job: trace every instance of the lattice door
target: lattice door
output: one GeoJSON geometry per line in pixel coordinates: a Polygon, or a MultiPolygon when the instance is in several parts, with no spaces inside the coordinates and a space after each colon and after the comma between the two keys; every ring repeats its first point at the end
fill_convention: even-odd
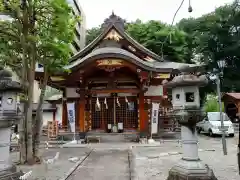
{"type": "Polygon", "coordinates": [[[119,106],[117,102],[117,97],[116,100],[116,122],[119,123],[123,123],[124,128],[125,126],[126,121],[127,105],[125,101],[125,98],[119,97],[118,98],[120,106],[119,106]]]}
{"type": "Polygon", "coordinates": [[[103,110],[103,114],[104,128],[107,129],[107,125],[110,124],[114,124],[114,107],[113,105],[114,101],[112,97],[106,97],[107,107],[106,109],[106,104],[104,103],[105,99],[105,98],[101,101],[103,101],[103,106],[102,104],[103,109],[101,110],[103,110]]]}
{"type": "Polygon", "coordinates": [[[137,129],[138,127],[138,112],[137,99],[135,98],[131,100],[130,99],[128,103],[125,102],[126,110],[126,115],[124,119],[124,129],[137,129]]]}
{"type": "Polygon", "coordinates": [[[101,107],[99,110],[96,106],[96,102],[97,98],[92,98],[92,104],[91,102],[92,110],[92,127],[93,131],[95,129],[100,129],[101,127],[101,122],[102,118],[101,107]]]}

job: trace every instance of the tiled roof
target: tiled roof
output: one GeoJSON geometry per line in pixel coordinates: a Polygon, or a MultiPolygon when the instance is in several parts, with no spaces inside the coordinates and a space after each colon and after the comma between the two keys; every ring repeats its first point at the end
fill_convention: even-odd
{"type": "Polygon", "coordinates": [[[223,96],[230,96],[235,99],[240,100],[240,93],[227,93],[223,96]]]}

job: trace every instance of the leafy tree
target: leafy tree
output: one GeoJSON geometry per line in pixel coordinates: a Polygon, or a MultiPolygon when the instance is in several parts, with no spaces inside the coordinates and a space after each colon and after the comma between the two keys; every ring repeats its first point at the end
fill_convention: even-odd
{"type": "Polygon", "coordinates": [[[162,23],[158,21],[153,21],[153,20],[146,23],[144,23],[139,20],[136,21],[128,24],[126,31],[135,39],[140,43],[160,56],[162,56],[170,60],[180,62],[185,62],[186,56],[185,52],[186,44],[186,34],[184,31],[180,31],[179,29],[162,23]]]}
{"type": "MultiPolygon", "coordinates": [[[[204,108],[205,112],[219,112],[220,106],[219,108],[218,97],[214,94],[209,94],[209,96],[208,94],[204,104],[204,108]]],[[[222,109],[224,112],[224,103],[222,103],[222,109]]]]}
{"type": "Polygon", "coordinates": [[[34,129],[38,131],[33,134],[32,110],[33,108],[33,87],[35,76],[35,64],[38,62],[44,65],[44,77],[41,83],[41,87],[42,91],[38,108],[37,117],[40,117],[42,104],[46,86],[49,76],[56,70],[61,71],[63,66],[67,64],[70,56],[70,51],[69,44],[73,38],[73,30],[75,23],[70,8],[65,0],[51,0],[47,1],[33,0],[26,0],[18,1],[10,0],[0,4],[0,12],[8,16],[9,20],[0,22],[0,45],[1,53],[0,57],[1,63],[11,67],[19,76],[24,87],[25,107],[25,117],[20,126],[20,142],[21,146],[20,151],[21,156],[20,159],[21,163],[34,163],[35,159],[35,156],[38,156],[36,145],[32,138],[38,138],[41,122],[41,118],[37,118],[34,124],[34,129]]]}
{"type": "Polygon", "coordinates": [[[95,27],[93,28],[92,28],[88,30],[87,31],[86,40],[86,44],[88,44],[92,42],[101,32],[101,31],[100,27],[95,27]]]}
{"type": "MultiPolygon", "coordinates": [[[[186,62],[190,63],[192,61],[188,57],[187,49],[188,47],[186,41],[188,36],[185,32],[178,29],[178,28],[167,25],[158,21],[151,21],[144,23],[140,20],[136,20],[135,22],[126,23],[126,32],[142,45],[151,50],[157,54],[173,61],[182,62],[186,62]]],[[[93,40],[100,34],[101,30],[98,26],[97,28],[93,28],[88,30],[87,37],[87,43],[89,43],[93,40]]]]}
{"type": "Polygon", "coordinates": [[[192,44],[191,44],[194,54],[195,58],[197,57],[198,61],[207,65],[208,71],[211,72],[214,68],[218,69],[217,61],[222,60],[226,60],[226,66],[224,69],[224,75],[222,79],[222,91],[225,92],[234,90],[240,90],[240,84],[238,80],[240,77],[239,73],[240,67],[239,59],[240,57],[239,46],[240,38],[239,33],[240,21],[240,10],[239,1],[237,0],[232,3],[225,5],[216,9],[215,11],[205,15],[199,18],[193,19],[184,19],[178,24],[181,29],[188,33],[191,38],[192,44]]]}

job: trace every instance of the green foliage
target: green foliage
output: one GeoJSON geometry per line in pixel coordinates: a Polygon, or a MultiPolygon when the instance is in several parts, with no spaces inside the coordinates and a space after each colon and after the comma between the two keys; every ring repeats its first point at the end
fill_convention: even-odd
{"type": "MultiPolygon", "coordinates": [[[[164,56],[164,57],[173,61],[182,62],[190,62],[189,57],[187,53],[187,45],[186,41],[187,35],[184,31],[182,31],[175,27],[169,27],[171,26],[165,24],[158,21],[152,21],[154,20],[144,23],[140,21],[142,20],[136,20],[135,22],[127,23],[125,28],[127,33],[137,41],[144,46],[160,56],[164,56]],[[167,39],[165,38],[168,37],[167,39]]],[[[100,27],[96,27],[89,30],[88,29],[87,38],[87,43],[89,43],[93,41],[100,33],[101,32],[100,27]]]]}
{"type": "Polygon", "coordinates": [[[101,32],[101,31],[100,27],[94,27],[94,28],[87,30],[86,40],[86,44],[88,44],[92,42],[101,32]]]}
{"type": "MultiPolygon", "coordinates": [[[[217,62],[219,60],[226,60],[226,66],[224,69],[224,76],[222,80],[222,92],[228,92],[233,90],[240,91],[240,85],[239,81],[240,75],[239,73],[240,69],[240,60],[239,62],[240,54],[239,48],[240,42],[239,30],[240,22],[240,7],[239,0],[233,1],[233,3],[225,5],[216,9],[215,11],[205,15],[199,18],[193,19],[194,18],[181,20],[178,24],[179,28],[183,30],[189,34],[190,40],[189,45],[189,49],[192,49],[193,57],[195,56],[197,62],[203,63],[207,65],[209,73],[215,68],[218,69],[217,62]]],[[[207,91],[214,91],[215,87],[214,89],[210,89],[207,91]]]]}
{"type": "Polygon", "coordinates": [[[19,1],[13,0],[2,1],[0,8],[0,13],[6,15],[10,18],[4,21],[0,21],[0,63],[10,67],[19,75],[22,84],[25,88],[23,99],[27,98],[24,104],[25,116],[20,124],[22,130],[20,133],[20,142],[21,146],[20,151],[21,152],[20,161],[23,163],[27,162],[31,164],[39,157],[39,148],[42,120],[41,116],[43,99],[45,94],[45,89],[50,75],[55,72],[64,71],[64,66],[68,64],[71,50],[69,45],[73,41],[75,25],[79,18],[74,18],[71,9],[65,0],[49,0],[45,1],[39,0],[23,0],[19,1]],[[44,77],[41,86],[42,91],[39,100],[35,121],[32,120],[32,112],[33,108],[32,104],[33,100],[33,87],[35,76],[35,65],[37,62],[43,65],[44,69],[44,77]]]}
{"type": "Polygon", "coordinates": [[[22,64],[23,50],[26,50],[26,55],[29,64],[31,60],[30,53],[33,53],[38,62],[44,65],[44,69],[51,73],[55,71],[62,71],[64,66],[67,65],[71,50],[69,44],[73,41],[74,35],[74,29],[77,19],[73,15],[71,9],[65,0],[51,0],[47,1],[35,0],[24,0],[20,6],[19,1],[9,0],[7,6],[0,5],[0,12],[8,15],[11,19],[11,21],[0,21],[0,48],[1,52],[0,59],[1,63],[9,66],[16,71],[19,76],[22,68],[22,64]],[[26,43],[23,45],[23,37],[26,43]],[[35,51],[30,51],[34,48],[35,46],[35,51]]]}
{"type": "Polygon", "coordinates": [[[187,59],[186,53],[186,37],[187,37],[185,32],[178,29],[178,28],[167,25],[158,21],[149,21],[145,23],[144,23],[139,20],[136,21],[128,24],[126,31],[136,40],[141,44],[152,51],[160,56],[163,56],[168,59],[173,61],[180,62],[186,62],[185,59],[187,59]]]}
{"type": "MultiPolygon", "coordinates": [[[[220,106],[219,108],[218,97],[214,94],[211,94],[207,95],[207,96],[206,100],[204,104],[204,108],[205,112],[219,112],[220,108],[219,110],[220,106]]],[[[224,113],[224,103],[222,103],[222,110],[224,113]]]]}
{"type": "Polygon", "coordinates": [[[60,92],[59,90],[49,87],[46,88],[45,97],[43,98],[47,99],[51,97],[52,96],[56,95],[61,94],[61,90],[60,92]]]}

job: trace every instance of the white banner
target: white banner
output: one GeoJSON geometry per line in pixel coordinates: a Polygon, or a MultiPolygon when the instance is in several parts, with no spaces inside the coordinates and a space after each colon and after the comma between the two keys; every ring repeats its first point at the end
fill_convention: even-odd
{"type": "Polygon", "coordinates": [[[67,103],[67,107],[68,119],[70,125],[71,131],[72,132],[76,133],[75,132],[75,103],[74,102],[72,103],[67,103]]]}
{"type": "Polygon", "coordinates": [[[158,121],[159,107],[159,103],[152,103],[152,107],[151,122],[151,134],[156,133],[158,133],[158,121]]]}

